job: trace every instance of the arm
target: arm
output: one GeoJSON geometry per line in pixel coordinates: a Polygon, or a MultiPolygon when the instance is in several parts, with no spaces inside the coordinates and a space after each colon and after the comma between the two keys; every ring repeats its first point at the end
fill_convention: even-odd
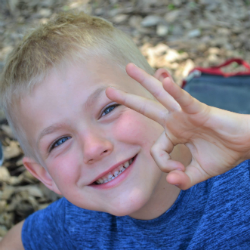
{"type": "Polygon", "coordinates": [[[21,234],[22,228],[24,221],[22,221],[13,227],[5,236],[0,242],[0,249],[3,250],[24,250],[23,244],[22,243],[21,234]]]}
{"type": "Polygon", "coordinates": [[[129,76],[133,78],[149,91],[156,99],[148,99],[111,88],[107,88],[106,93],[108,98],[135,110],[164,126],[165,131],[156,142],[151,151],[153,158],[162,171],[169,173],[166,178],[168,182],[178,186],[182,189],[187,189],[196,184],[217,175],[219,175],[231,169],[243,161],[250,158],[250,115],[244,115],[231,112],[208,106],[194,98],[172,81],[170,77],[163,78],[162,82],[158,80],[133,64],[128,64],[126,69],[129,76]],[[186,167],[181,163],[171,159],[170,154],[176,144],[185,144],[189,149],[192,155],[192,159],[189,165],[186,167]]]}

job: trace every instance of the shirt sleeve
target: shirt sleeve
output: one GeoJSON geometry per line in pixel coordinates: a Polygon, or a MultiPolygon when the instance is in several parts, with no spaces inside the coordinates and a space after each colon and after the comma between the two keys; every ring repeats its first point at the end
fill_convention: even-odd
{"type": "Polygon", "coordinates": [[[67,249],[71,249],[69,236],[65,227],[65,199],[63,198],[53,203],[46,208],[38,211],[29,216],[25,221],[23,225],[22,232],[22,240],[25,250],[35,250],[33,249],[40,250],[45,250],[67,249]]]}

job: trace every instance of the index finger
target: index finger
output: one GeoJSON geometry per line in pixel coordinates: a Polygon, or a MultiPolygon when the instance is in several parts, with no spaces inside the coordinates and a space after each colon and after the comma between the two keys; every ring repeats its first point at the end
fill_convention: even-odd
{"type": "MultiPolygon", "coordinates": [[[[163,87],[162,83],[157,79],[153,76],[149,74],[145,71],[132,63],[129,63],[126,68],[127,74],[132,78],[138,82],[152,94],[160,103],[170,111],[175,111],[180,109],[179,105],[176,101],[163,87]]],[[[170,81],[173,81],[169,78],[171,77],[166,78],[170,81]]]]}
{"type": "Polygon", "coordinates": [[[127,93],[123,91],[116,89],[113,87],[108,87],[106,90],[106,94],[108,98],[116,102],[126,106],[140,113],[153,120],[157,122],[163,126],[163,118],[168,114],[168,110],[164,108],[161,104],[153,100],[149,99],[139,96],[127,93]]]}

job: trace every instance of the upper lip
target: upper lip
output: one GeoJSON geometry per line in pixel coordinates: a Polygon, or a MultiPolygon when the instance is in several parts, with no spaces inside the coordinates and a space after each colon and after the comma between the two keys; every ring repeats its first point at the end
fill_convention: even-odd
{"type": "Polygon", "coordinates": [[[118,167],[128,161],[136,156],[135,154],[135,156],[128,158],[127,159],[120,162],[114,165],[107,170],[103,172],[90,183],[92,184],[102,177],[106,175],[110,172],[111,172],[118,167]]]}

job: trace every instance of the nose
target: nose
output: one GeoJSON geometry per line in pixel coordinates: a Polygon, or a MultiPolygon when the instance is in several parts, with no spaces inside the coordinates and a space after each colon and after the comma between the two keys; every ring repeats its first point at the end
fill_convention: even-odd
{"type": "Polygon", "coordinates": [[[85,137],[84,141],[83,150],[84,162],[87,164],[91,164],[102,159],[103,158],[109,155],[113,150],[113,143],[108,139],[103,136],[99,135],[98,132],[96,133],[90,133],[86,136],[85,137]]]}

